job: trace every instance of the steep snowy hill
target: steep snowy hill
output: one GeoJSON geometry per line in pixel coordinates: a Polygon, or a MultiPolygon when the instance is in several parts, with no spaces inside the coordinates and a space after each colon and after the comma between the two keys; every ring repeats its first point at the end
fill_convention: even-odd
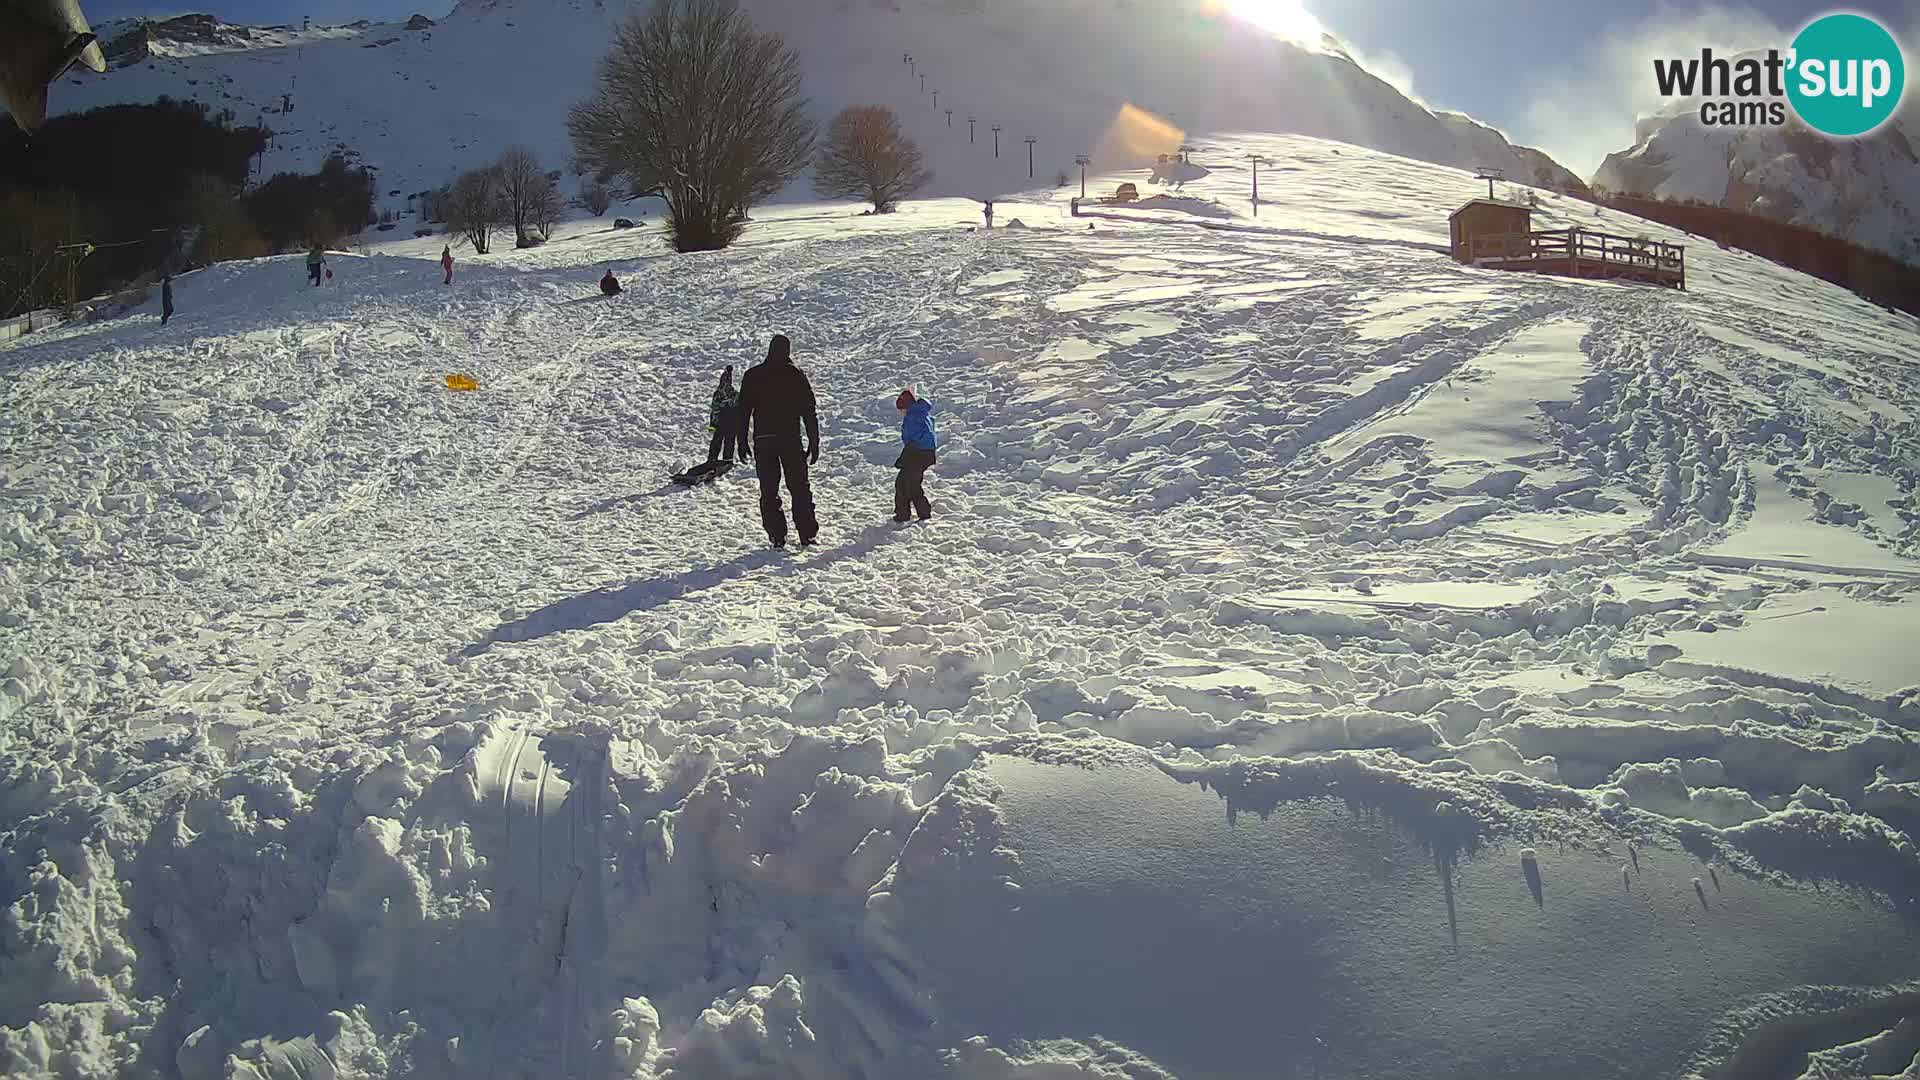
{"type": "MultiPolygon", "coordinates": [[[[1466,269],[1443,255],[1448,210],[1479,187],[1463,172],[1306,137],[1204,138],[1179,190],[1124,171],[1153,198],[1072,219],[1055,191],[1008,202],[990,234],[965,199],[918,201],[883,219],[824,205],[770,208],[733,250],[676,258],[644,231],[579,226],[540,249],[462,260],[451,289],[428,258],[335,256],[335,285],[309,289],[296,257],[224,265],[175,279],[179,311],[46,333],[0,353],[0,1065],[6,1077],[867,1078],[1038,1080],[1794,1077],[1911,1074],[1920,913],[1920,662],[1920,324],[1764,260],[1702,244],[1689,249],[1689,292],[1466,269]],[[705,453],[707,402],[720,366],[751,364],[774,331],[788,333],[822,403],[821,548],[768,551],[745,470],[689,492],[665,477],[705,453]],[[938,402],[932,523],[890,524],[901,385],[938,402]],[[1273,156],[1257,218],[1234,150],[1273,156]],[[598,265],[613,265],[630,291],[598,298],[598,265]]],[[[1549,195],[1541,217],[1677,242],[1675,231],[1549,195]]]]}
{"type": "Polygon", "coordinates": [[[1635,147],[1610,155],[1592,179],[1595,186],[1622,192],[1704,201],[1814,228],[1920,265],[1920,118],[1911,110],[1871,136],[1853,140],[1828,139],[1796,125],[1775,130],[1702,126],[1694,109],[1685,102],[1638,122],[1635,147]]]}
{"type": "MultiPolygon", "coordinates": [[[[1565,186],[1580,182],[1536,151],[1512,148],[1498,132],[1456,114],[1435,115],[1365,71],[1331,45],[1306,48],[1211,12],[1209,0],[1145,3],[912,0],[886,5],[848,0],[748,0],[759,24],[784,33],[805,59],[808,91],[822,119],[848,104],[882,103],[903,112],[937,172],[933,193],[985,197],[1030,186],[1026,137],[1037,138],[1032,174],[1045,183],[1085,152],[1105,166],[1136,165],[1198,133],[1226,130],[1290,131],[1333,138],[1460,167],[1499,165],[1514,179],[1565,186]]],[[[565,111],[589,92],[594,65],[630,0],[465,0],[441,23],[241,31],[192,20],[173,35],[158,32],[145,60],[100,76],[78,75],[57,87],[54,108],[67,111],[167,94],[233,110],[242,122],[262,121],[277,132],[265,170],[310,169],[329,151],[349,147],[379,171],[381,190],[411,192],[438,185],[516,142],[532,146],[555,168],[569,160],[565,111]]]]}

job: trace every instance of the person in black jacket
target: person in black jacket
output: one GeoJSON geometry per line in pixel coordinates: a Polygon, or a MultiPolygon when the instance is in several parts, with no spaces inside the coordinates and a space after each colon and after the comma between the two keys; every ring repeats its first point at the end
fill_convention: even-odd
{"type": "Polygon", "coordinates": [[[792,364],[790,340],[784,335],[774,335],[764,362],[749,369],[740,382],[740,456],[756,458],[756,470],[761,486],[761,515],[769,539],[775,547],[785,547],[787,524],[780,497],[779,484],[783,473],[792,501],[793,525],[803,546],[813,545],[819,529],[808,477],[808,466],[817,462],[819,454],[819,428],[815,398],[807,376],[792,364]],[[800,436],[803,425],[807,441],[803,450],[800,436]]]}
{"type": "Polygon", "coordinates": [[[161,325],[165,326],[174,312],[174,302],[171,275],[163,272],[162,283],[162,316],[161,325]]]}

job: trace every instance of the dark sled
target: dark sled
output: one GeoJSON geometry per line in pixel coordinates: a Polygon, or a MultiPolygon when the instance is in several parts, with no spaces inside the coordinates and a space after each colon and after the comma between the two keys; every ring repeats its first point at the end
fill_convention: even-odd
{"type": "Polygon", "coordinates": [[[670,478],[673,482],[682,486],[690,487],[711,482],[724,475],[734,467],[734,462],[724,461],[707,462],[680,473],[671,474],[670,478]]]}

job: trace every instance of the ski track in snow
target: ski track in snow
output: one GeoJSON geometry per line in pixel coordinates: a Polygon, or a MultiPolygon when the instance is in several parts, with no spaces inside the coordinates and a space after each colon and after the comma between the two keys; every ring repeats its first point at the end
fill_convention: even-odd
{"type": "MultiPolygon", "coordinates": [[[[1020,1076],[1035,1052],[945,1013],[955,945],[927,927],[944,895],[1004,908],[1024,880],[990,761],[1141,765],[1203,783],[1240,809],[1340,796],[1410,827],[1440,866],[1457,949],[1479,928],[1466,867],[1527,841],[1540,849],[1546,892],[1570,887],[1571,850],[1602,854],[1708,913],[1721,882],[1840,883],[1862,908],[1912,923],[1920,866],[1920,670],[1910,652],[1826,670],[1769,621],[1818,616],[1822,634],[1912,628],[1920,599],[1920,329],[1840,291],[1731,251],[1691,248],[1688,293],[1464,270],[1432,251],[1449,194],[1470,190],[1457,172],[1303,138],[1271,138],[1277,169],[1258,221],[1226,167],[1182,190],[1234,217],[1237,230],[1178,228],[1180,210],[1110,210],[1088,231],[1055,201],[1003,205],[1030,226],[987,233],[963,225],[967,204],[909,205],[894,222],[771,214],[727,253],[661,257],[649,232],[590,233],[522,254],[463,260],[453,290],[410,258],[339,258],[330,289],[306,287],[295,258],[228,264],[178,279],[181,314],[50,332],[0,354],[0,1061],[11,1075],[1020,1076]],[[820,398],[822,549],[778,554],[764,546],[750,468],[691,491],[668,473],[700,459],[712,381],[757,361],[774,332],[790,334],[820,398]],[[928,526],[889,523],[897,424],[893,396],[912,384],[937,402],[943,442],[928,526]],[[598,263],[615,265],[629,291],[585,298],[598,263]],[[455,394],[442,376],[470,373],[481,389],[455,394]]],[[[1220,1075],[1166,1045],[1156,1065],[1123,1046],[1129,1032],[1056,1030],[1085,1076],[1220,1075]]],[[[1722,1009],[1802,982],[1893,982],[1908,945],[1839,973],[1729,974],[1722,1009]]],[[[1549,199],[1548,220],[1586,219],[1592,208],[1549,199]]]]}

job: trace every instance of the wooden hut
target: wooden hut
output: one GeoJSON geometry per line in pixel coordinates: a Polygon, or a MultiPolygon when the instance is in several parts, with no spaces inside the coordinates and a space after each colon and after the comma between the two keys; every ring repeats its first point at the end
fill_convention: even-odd
{"type": "Polygon", "coordinates": [[[1470,264],[1477,258],[1508,251],[1529,234],[1532,208],[1525,204],[1489,198],[1475,198],[1450,214],[1451,250],[1456,261],[1470,264]],[[1510,236],[1519,241],[1507,241],[1510,236]]]}
{"type": "Polygon", "coordinates": [[[1473,266],[1584,278],[1641,281],[1670,287],[1685,288],[1684,247],[1640,237],[1628,237],[1585,229],[1531,230],[1532,206],[1489,198],[1475,198],[1450,214],[1451,254],[1457,262],[1473,266]]]}

